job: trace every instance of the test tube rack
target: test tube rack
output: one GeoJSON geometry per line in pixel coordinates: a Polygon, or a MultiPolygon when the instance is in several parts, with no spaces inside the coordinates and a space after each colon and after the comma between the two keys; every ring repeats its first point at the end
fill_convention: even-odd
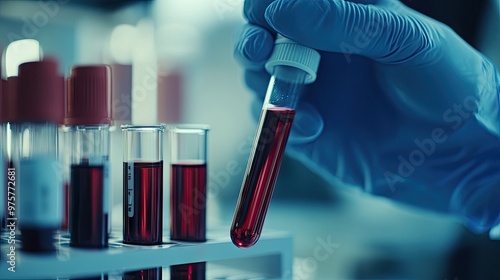
{"type": "Polygon", "coordinates": [[[94,249],[82,249],[69,247],[69,237],[59,234],[56,239],[56,253],[49,255],[43,255],[22,252],[18,241],[14,245],[10,245],[6,242],[7,234],[3,233],[0,262],[0,279],[69,279],[91,277],[104,273],[108,275],[108,279],[121,279],[122,272],[159,267],[163,268],[163,280],[169,279],[168,268],[173,265],[201,262],[207,262],[206,279],[236,279],[240,280],[249,279],[292,279],[293,259],[292,239],[289,234],[277,231],[266,231],[255,246],[245,249],[238,248],[232,244],[227,229],[207,232],[208,241],[201,243],[194,243],[165,240],[168,233],[164,232],[164,241],[162,245],[152,246],[141,246],[122,244],[120,236],[110,236],[109,243],[109,248],[100,250],[94,249]],[[15,272],[9,271],[8,255],[11,250],[10,246],[14,246],[15,252],[15,272]]]}

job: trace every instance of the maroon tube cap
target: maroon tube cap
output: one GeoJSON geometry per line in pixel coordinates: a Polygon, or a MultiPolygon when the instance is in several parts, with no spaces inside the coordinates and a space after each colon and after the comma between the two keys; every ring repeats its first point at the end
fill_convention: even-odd
{"type": "Polygon", "coordinates": [[[109,66],[105,65],[98,65],[94,66],[77,66],[72,68],[68,81],[65,119],[64,123],[67,125],[81,125],[104,124],[111,124],[109,103],[111,86],[111,71],[109,66]]]}
{"type": "Polygon", "coordinates": [[[50,122],[58,124],[61,123],[64,117],[64,78],[58,73],[58,62],[54,59],[47,59],[40,61],[24,63],[19,66],[19,76],[17,106],[13,107],[12,122],[50,122]]]}
{"type": "Polygon", "coordinates": [[[0,76],[0,123],[2,123],[6,121],[6,107],[8,107],[4,105],[5,99],[5,93],[7,90],[7,81],[3,80],[0,76]]]}
{"type": "Polygon", "coordinates": [[[19,81],[19,77],[13,76],[8,78],[5,84],[4,93],[2,103],[4,110],[4,122],[10,122],[16,120],[18,102],[17,101],[19,97],[18,87],[19,81]]]}

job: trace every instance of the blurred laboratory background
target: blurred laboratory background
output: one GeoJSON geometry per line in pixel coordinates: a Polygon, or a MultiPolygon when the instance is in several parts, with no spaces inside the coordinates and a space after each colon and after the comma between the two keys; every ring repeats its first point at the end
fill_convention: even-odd
{"type": "MultiPolygon", "coordinates": [[[[122,156],[120,123],[201,123],[209,125],[207,229],[227,228],[228,233],[257,125],[250,108],[253,96],[245,86],[242,70],[233,59],[233,36],[244,21],[242,13],[244,0],[164,0],[146,1],[124,0],[43,0],[37,1],[0,1],[0,45],[4,46],[3,78],[16,75],[16,66],[42,53],[44,57],[55,57],[60,61],[61,72],[68,76],[71,65],[96,64],[110,64],[113,72],[112,111],[116,126],[112,134],[111,150],[113,198],[113,226],[120,226],[122,219],[122,156]]],[[[287,156],[283,162],[275,191],[263,230],[282,230],[290,232],[294,238],[294,279],[500,279],[500,242],[490,240],[487,235],[477,235],[470,232],[454,218],[424,211],[367,195],[355,188],[327,182],[311,170],[287,156]],[[316,250],[325,245],[327,255],[317,256],[316,250]]],[[[465,39],[500,65],[500,1],[404,1],[405,3],[449,24],[465,39]]],[[[164,203],[164,225],[168,226],[168,203],[164,203]]],[[[165,188],[164,197],[168,202],[168,192],[165,188]]],[[[166,172],[164,182],[169,182],[166,172]]]]}

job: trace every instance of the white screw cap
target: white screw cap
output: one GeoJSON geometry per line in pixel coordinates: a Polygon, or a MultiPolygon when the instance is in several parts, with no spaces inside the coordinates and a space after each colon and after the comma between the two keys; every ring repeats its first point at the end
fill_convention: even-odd
{"type": "Polygon", "coordinates": [[[311,48],[301,45],[290,39],[278,34],[275,43],[274,50],[265,65],[266,70],[273,75],[275,66],[288,66],[300,69],[306,72],[305,84],[313,83],[316,79],[318,66],[320,61],[320,56],[319,52],[311,48]]]}

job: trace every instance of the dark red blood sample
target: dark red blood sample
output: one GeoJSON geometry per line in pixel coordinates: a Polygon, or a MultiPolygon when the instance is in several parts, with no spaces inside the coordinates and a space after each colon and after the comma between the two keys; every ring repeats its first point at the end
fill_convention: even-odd
{"type": "MultiPolygon", "coordinates": [[[[123,273],[123,275],[122,279],[125,280],[161,280],[162,278],[162,271],[161,267],[159,268],[145,269],[143,270],[131,271],[123,273]]],[[[176,278],[171,278],[174,279],[176,278]]]]}
{"type": "Polygon", "coordinates": [[[163,190],[163,161],[157,162],[142,162],[124,163],[124,195],[123,199],[124,207],[123,218],[124,222],[123,235],[123,243],[142,245],[155,245],[162,244],[162,228],[163,190]],[[134,176],[129,183],[129,175],[134,176]]]}
{"type": "Polygon", "coordinates": [[[21,238],[22,250],[27,252],[42,253],[48,253],[55,252],[54,239],[53,235],[57,227],[42,228],[34,226],[30,226],[20,225],[21,234],[21,238]]]}
{"type": "Polygon", "coordinates": [[[170,267],[170,271],[171,279],[194,280],[205,280],[206,278],[206,269],[205,262],[201,262],[199,263],[195,263],[179,265],[172,266],[170,267]]]}
{"type": "Polygon", "coordinates": [[[255,244],[259,238],[273,191],[281,163],[281,158],[283,154],[295,114],[294,110],[287,108],[273,107],[264,111],[261,117],[260,126],[257,133],[258,139],[254,145],[250,159],[250,165],[247,169],[237,205],[230,233],[232,241],[236,246],[243,248],[249,247],[255,244]]]}
{"type": "Polygon", "coordinates": [[[109,278],[107,274],[100,274],[102,275],[91,277],[74,278],[69,278],[69,280],[108,280],[109,278]]]}
{"type": "Polygon", "coordinates": [[[205,163],[187,163],[179,163],[171,165],[171,183],[170,206],[170,219],[171,217],[170,238],[173,240],[178,240],[196,242],[202,242],[206,241],[206,176],[207,172],[205,163]]]}
{"type": "Polygon", "coordinates": [[[104,212],[104,191],[103,166],[91,166],[85,164],[81,165],[71,165],[70,200],[69,204],[70,210],[70,221],[69,225],[70,239],[70,246],[77,247],[102,248],[108,246],[107,225],[107,216],[104,212]]]}

